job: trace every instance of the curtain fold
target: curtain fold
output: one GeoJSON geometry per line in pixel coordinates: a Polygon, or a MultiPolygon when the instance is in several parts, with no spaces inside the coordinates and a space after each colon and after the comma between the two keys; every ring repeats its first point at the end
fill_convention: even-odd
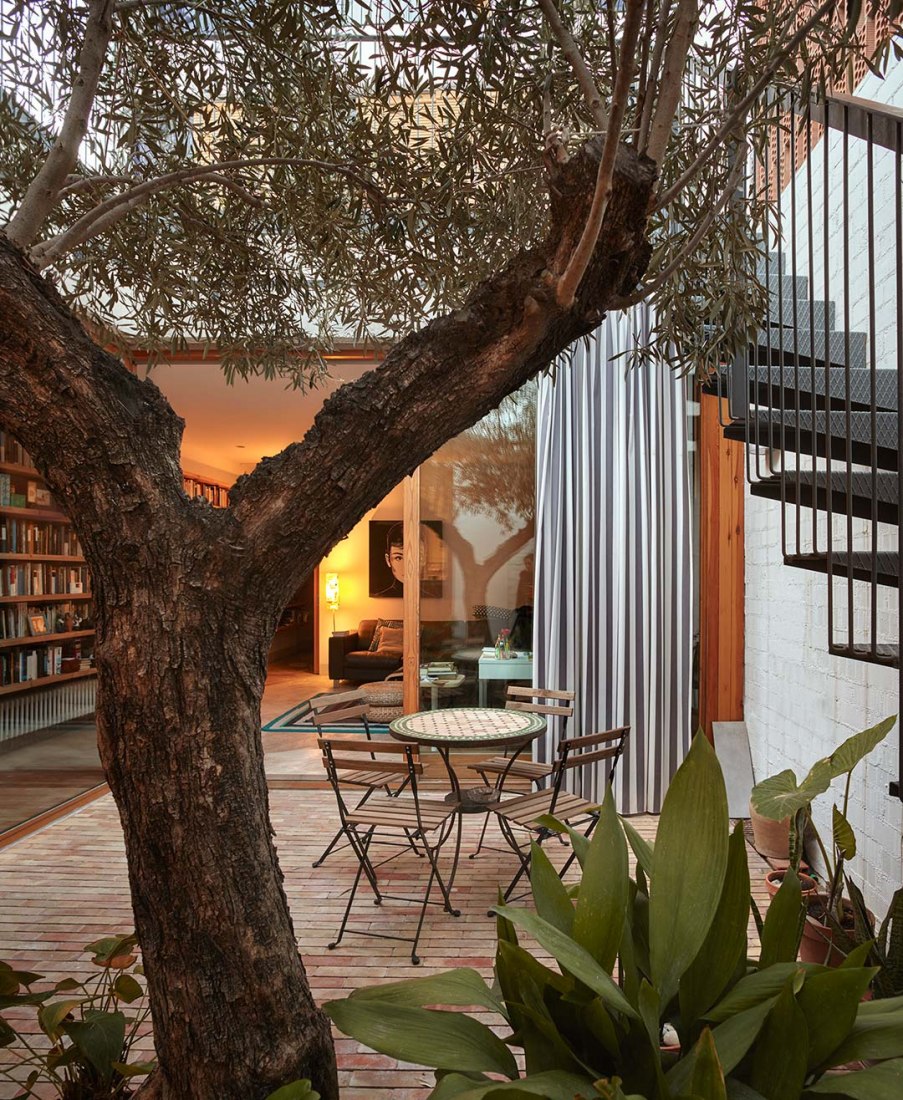
{"type": "MultiPolygon", "coordinates": [[[[575,346],[539,384],[537,418],[536,586],[534,625],[534,684],[576,691],[575,714],[567,734],[589,734],[627,723],[633,728],[614,786],[620,813],[658,812],[670,779],[689,747],[693,632],[692,507],[687,440],[686,381],[665,366],[649,361],[631,369],[626,351],[647,341],[650,319],[647,306],[608,317],[593,336],[575,346]]],[[[605,769],[601,764],[580,793],[589,798],[601,797],[605,769]]],[[[556,729],[535,746],[538,760],[554,759],[556,729]]]]}

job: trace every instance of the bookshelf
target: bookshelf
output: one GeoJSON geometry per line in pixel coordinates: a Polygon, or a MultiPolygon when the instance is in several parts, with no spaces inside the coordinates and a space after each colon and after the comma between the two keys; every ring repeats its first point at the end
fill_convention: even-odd
{"type": "Polygon", "coordinates": [[[229,498],[229,487],[206,477],[189,472],[183,470],[183,487],[187,496],[192,499],[199,497],[205,499],[215,507],[224,508],[228,506],[229,498]]]}
{"type": "Polygon", "coordinates": [[[0,428],[0,696],[9,696],[96,675],[93,665],[94,636],[90,577],[79,541],[68,517],[58,506],[21,444],[11,435],[0,428]]]}

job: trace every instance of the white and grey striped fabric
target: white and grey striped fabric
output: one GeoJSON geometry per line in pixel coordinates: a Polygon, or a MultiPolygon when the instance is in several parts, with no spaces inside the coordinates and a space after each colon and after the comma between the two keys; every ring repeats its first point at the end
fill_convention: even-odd
{"type": "MultiPolygon", "coordinates": [[[[536,599],[534,622],[534,684],[576,691],[575,713],[567,735],[587,734],[626,724],[633,728],[616,780],[616,801],[621,813],[658,812],[669,781],[689,747],[693,629],[691,498],[687,438],[686,381],[664,366],[650,362],[631,369],[624,353],[649,325],[648,309],[640,308],[609,316],[593,337],[573,348],[552,377],[540,380],[537,417],[536,599]]],[[[539,760],[554,758],[558,730],[553,728],[535,748],[539,760]]],[[[601,798],[605,771],[601,766],[582,795],[601,798]]]]}

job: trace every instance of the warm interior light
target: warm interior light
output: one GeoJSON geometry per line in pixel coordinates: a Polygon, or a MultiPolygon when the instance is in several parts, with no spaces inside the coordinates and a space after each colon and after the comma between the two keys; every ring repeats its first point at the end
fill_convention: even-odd
{"type": "Polygon", "coordinates": [[[339,607],[339,577],[337,573],[327,573],[325,583],[325,596],[327,607],[333,612],[333,633],[335,633],[336,627],[335,613],[339,607]]]}

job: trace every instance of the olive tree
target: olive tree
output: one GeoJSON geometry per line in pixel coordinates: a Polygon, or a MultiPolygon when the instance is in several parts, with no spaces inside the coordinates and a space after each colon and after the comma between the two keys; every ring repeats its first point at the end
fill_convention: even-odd
{"type": "Polygon", "coordinates": [[[770,87],[807,96],[837,75],[860,42],[857,8],[838,20],[833,2],[796,7],[777,0],[419,0],[386,0],[373,6],[326,0],[4,0],[0,102],[0,203],[8,216],[0,242],[0,420],[21,439],[77,527],[95,585],[99,749],[125,834],[135,921],[147,973],[159,1065],[141,1095],[198,1100],[262,1097],[281,1083],[308,1076],[325,1098],[338,1095],[329,1026],[311,997],[285,897],[268,815],[259,718],[267,651],[282,607],[305,575],[364,514],[441,444],[471,425],[614,311],[645,299],[656,304],[660,347],[676,342],[695,363],[714,362],[754,321],[763,291],[748,274],[764,198],[739,188],[748,154],[782,110],[770,87]],[[389,347],[382,365],[331,396],[306,435],[238,481],[224,511],[184,496],[179,466],[181,422],[153,384],[126,369],[121,358],[134,345],[164,357],[192,340],[216,349],[228,374],[278,374],[294,385],[316,385],[330,340],[351,333],[389,347]]]}

